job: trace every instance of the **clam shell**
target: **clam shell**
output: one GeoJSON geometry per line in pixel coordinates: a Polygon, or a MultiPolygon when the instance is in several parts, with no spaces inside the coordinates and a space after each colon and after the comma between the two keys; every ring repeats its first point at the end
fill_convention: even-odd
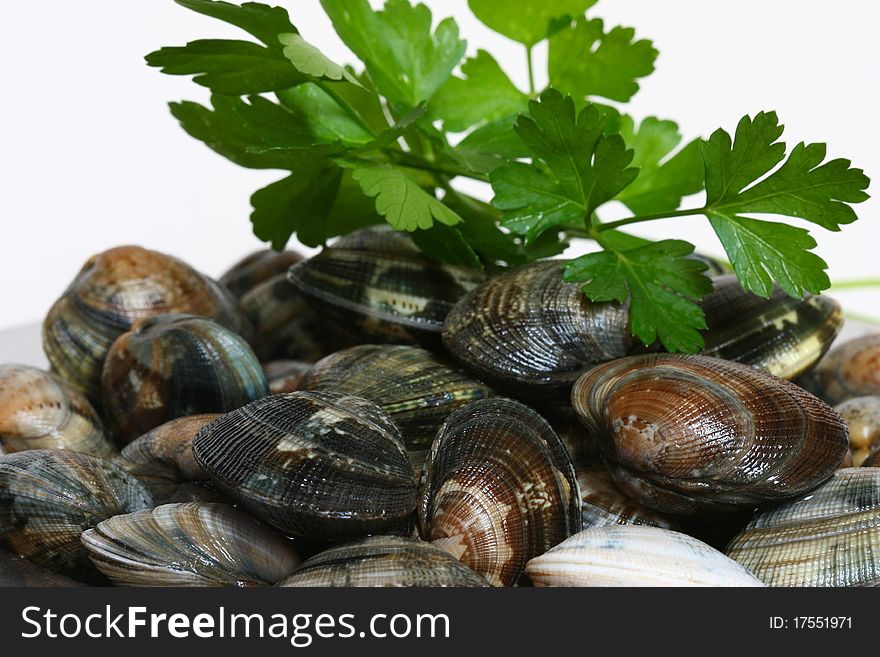
{"type": "Polygon", "coordinates": [[[847,424],[849,436],[851,459],[851,466],[861,466],[872,453],[880,447],[880,396],[867,396],[854,398],[838,404],[835,408],[847,424]]]}
{"type": "Polygon", "coordinates": [[[532,559],[526,567],[526,573],[536,586],[571,587],[627,586],[706,587],[711,586],[734,587],[759,587],[763,584],[745,568],[713,548],[690,536],[662,528],[645,526],[608,526],[585,530],[569,538],[544,554],[532,559]]]}
{"type": "Polygon", "coordinates": [[[612,477],[603,464],[601,462],[576,468],[576,475],[580,490],[583,522],[583,529],[613,525],[636,525],[655,526],[667,529],[678,529],[678,524],[673,518],[657,512],[624,495],[615,484],[612,477]]]}
{"type": "Polygon", "coordinates": [[[850,468],[838,470],[828,482],[802,499],[757,512],[745,529],[732,540],[726,551],[729,556],[751,570],[761,580],[771,586],[880,586],[880,468],[850,468]]]}
{"type": "Polygon", "coordinates": [[[603,456],[621,489],[651,508],[671,513],[693,513],[703,509],[720,511],[794,498],[826,481],[843,459],[847,446],[846,427],[840,416],[824,403],[796,385],[747,366],[708,357],[655,354],[624,358],[592,369],[579,379],[572,391],[572,403],[582,422],[599,436],[603,456]]]}
{"type": "Polygon", "coordinates": [[[294,264],[302,259],[302,255],[294,251],[288,250],[280,252],[268,249],[253,252],[235,264],[220,277],[219,283],[231,292],[233,296],[239,299],[255,287],[262,283],[279,274],[283,274],[294,264]]]}
{"type": "Polygon", "coordinates": [[[111,518],[82,534],[82,542],[95,566],[118,586],[180,586],[247,587],[271,585],[293,572],[301,561],[290,540],[231,506],[221,504],[188,503],[165,505],[111,518]]]}
{"type": "Polygon", "coordinates": [[[94,581],[99,577],[80,542],[81,533],[109,517],[151,507],[154,501],[142,484],[113,463],[85,454],[64,450],[28,450],[0,458],[0,541],[13,551],[48,569],[79,579],[94,581]]]}
{"type": "Polygon", "coordinates": [[[518,581],[528,560],[545,551],[581,528],[580,497],[573,467],[564,446],[545,420],[525,405],[505,398],[490,398],[473,402],[451,414],[438,433],[425,464],[420,493],[419,520],[422,537],[450,553],[494,585],[510,586],[518,581]]]}
{"type": "Polygon", "coordinates": [[[30,562],[19,556],[0,549],[0,587],[73,587],[81,585],[74,580],[46,569],[30,562]]]}
{"type": "Polygon", "coordinates": [[[107,356],[102,376],[105,415],[117,441],[124,444],[166,421],[188,415],[226,412],[267,394],[268,386],[260,364],[243,338],[213,321],[189,315],[164,315],[141,321],[116,341],[107,356]]]}
{"type": "Polygon", "coordinates": [[[266,397],[225,415],[199,432],[193,443],[193,452],[197,461],[221,489],[250,512],[289,535],[335,539],[388,531],[403,531],[410,522],[416,503],[416,483],[412,467],[407,460],[400,432],[391,420],[373,403],[361,398],[330,392],[299,391],[266,397]]]}
{"type": "Polygon", "coordinates": [[[291,360],[275,360],[263,364],[263,369],[268,381],[270,394],[276,394],[284,392],[293,392],[300,389],[303,379],[313,364],[307,362],[291,360]]]}
{"type": "Polygon", "coordinates": [[[308,559],[292,574],[277,584],[284,587],[473,587],[488,586],[487,582],[445,551],[417,539],[392,536],[373,536],[333,547],[308,559]]]}
{"type": "Polygon", "coordinates": [[[22,365],[0,365],[0,446],[4,453],[43,448],[68,449],[86,453],[103,458],[109,458],[117,454],[115,447],[105,435],[102,422],[93,407],[83,394],[56,376],[33,367],[22,365]]]}
{"type": "Polygon", "coordinates": [[[834,348],[823,358],[810,375],[808,388],[833,406],[852,398],[863,396],[880,396],[880,332],[850,340],[834,348]]]}

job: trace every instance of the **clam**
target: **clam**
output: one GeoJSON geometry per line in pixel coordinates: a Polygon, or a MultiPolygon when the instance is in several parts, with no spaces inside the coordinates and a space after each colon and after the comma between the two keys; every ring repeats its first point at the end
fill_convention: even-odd
{"type": "Polygon", "coordinates": [[[757,512],[744,530],[732,540],[726,551],[728,556],[747,567],[761,580],[771,586],[880,586],[880,468],[862,468],[839,469],[830,480],[819,488],[798,500],[757,512]]]}
{"type": "Polygon", "coordinates": [[[289,587],[473,587],[488,586],[487,582],[448,553],[428,543],[412,538],[389,536],[373,536],[333,547],[308,559],[291,575],[279,582],[278,586],[289,587]]]}
{"type": "Polygon", "coordinates": [[[157,500],[164,500],[173,495],[181,483],[207,480],[208,476],[195,461],[192,451],[192,442],[197,432],[211,422],[218,418],[221,414],[201,414],[174,419],[151,430],[127,445],[122,452],[125,469],[140,480],[157,500]]]}
{"type": "Polygon", "coordinates": [[[321,539],[337,539],[375,533],[409,530],[416,504],[416,483],[398,427],[374,404],[364,399],[333,392],[298,391],[265,397],[229,413],[199,431],[193,443],[194,458],[222,490],[253,514],[286,534],[321,539]]]}
{"type": "Polygon", "coordinates": [[[809,389],[832,405],[836,405],[851,398],[863,396],[880,396],[880,332],[847,341],[831,350],[826,357],[822,359],[810,376],[806,384],[809,389]]]}
{"type": "Polygon", "coordinates": [[[312,367],[312,363],[292,360],[275,360],[263,364],[263,369],[268,381],[269,390],[271,394],[276,394],[284,392],[293,392],[300,389],[302,381],[305,375],[312,367]]]}
{"type": "Polygon", "coordinates": [[[862,466],[867,467],[880,467],[880,444],[875,444],[872,450],[862,463],[862,466]]]}
{"type": "Polygon", "coordinates": [[[725,511],[798,497],[827,480],[843,459],[848,444],[845,423],[828,405],[794,384],[754,368],[709,357],[653,354],[624,358],[593,368],[581,377],[572,390],[572,403],[582,422],[598,436],[602,453],[617,483],[626,494],[659,511],[687,514],[702,510],[725,511]]]}
{"type": "Polygon", "coordinates": [[[607,526],[585,530],[569,538],[542,555],[532,559],[526,567],[526,573],[536,586],[569,587],[601,586],[750,587],[761,587],[762,583],[744,567],[713,548],[690,536],[671,530],[648,526],[607,526]]]}
{"type": "Polygon", "coordinates": [[[524,404],[504,398],[490,398],[472,402],[451,414],[438,432],[425,463],[420,492],[419,519],[422,537],[450,553],[494,585],[511,586],[519,580],[527,561],[550,548],[581,528],[580,497],[573,467],[564,446],[544,419],[524,404]]]}
{"type": "Polygon", "coordinates": [[[24,450],[44,448],[68,449],[106,458],[116,455],[116,449],[105,435],[102,422],[91,404],[81,392],[54,375],[33,367],[22,365],[0,365],[0,453],[11,453],[24,450]]]}
{"type": "Polygon", "coordinates": [[[81,585],[74,580],[62,575],[50,571],[6,550],[0,549],[0,587],[73,587],[81,585]]]}
{"type": "Polygon", "coordinates": [[[166,421],[179,417],[203,413],[222,413],[236,408],[268,393],[267,382],[259,362],[243,338],[217,323],[205,318],[190,315],[170,314],[142,320],[114,343],[106,358],[102,376],[105,415],[117,441],[124,444],[166,421]]]}
{"type": "Polygon", "coordinates": [[[124,246],[108,250],[90,258],[64,293],[51,308],[43,324],[43,348],[54,371],[95,402],[101,401],[101,373],[104,359],[114,341],[140,319],[166,313],[181,312],[212,318],[234,330],[242,330],[242,321],[231,295],[215,282],[173,257],[134,246],[124,246]]]}
{"type": "Polygon", "coordinates": [[[87,454],[65,450],[49,450],[37,449],[0,457],[0,541],[11,550],[48,569],[79,579],[96,581],[99,577],[80,542],[81,533],[110,517],[150,507],[154,502],[142,484],[113,463],[87,454]]]}
{"type": "Polygon", "coordinates": [[[293,572],[301,560],[290,540],[235,508],[223,504],[187,503],[165,505],[107,519],[82,534],[82,543],[94,565],[115,584],[122,586],[177,586],[250,587],[271,585],[293,572]]]}
{"type": "Polygon", "coordinates": [[[359,345],[330,355],[318,362],[305,376],[301,384],[304,389],[336,391],[365,398],[374,402],[395,421],[402,433],[408,450],[423,451],[429,448],[440,426],[452,411],[472,401],[491,395],[491,390],[484,384],[468,375],[447,359],[420,348],[402,345],[359,345]]]}
{"type": "Polygon", "coordinates": [[[845,421],[848,428],[851,458],[851,465],[860,466],[880,445],[880,396],[867,396],[850,399],[837,405],[835,409],[845,421]]]}
{"type": "Polygon", "coordinates": [[[235,264],[219,278],[219,283],[231,292],[234,296],[239,299],[256,286],[273,277],[284,273],[294,264],[302,259],[302,255],[292,250],[278,251],[266,249],[253,252],[235,264]]]}
{"type": "Polygon", "coordinates": [[[705,344],[701,354],[738,362],[760,368],[776,376],[791,380],[808,370],[825,354],[842,327],[843,317],[839,304],[831,298],[820,295],[808,295],[801,299],[791,297],[777,286],[768,299],[744,291],[735,275],[726,275],[713,278],[714,291],[699,301],[704,312],[708,329],[704,334],[705,344]]]}
{"type": "Polygon", "coordinates": [[[601,527],[609,525],[638,525],[655,526],[667,529],[678,529],[678,524],[675,520],[641,504],[623,494],[615,484],[610,474],[601,462],[595,462],[590,465],[586,465],[576,468],[576,474],[581,496],[583,528],[601,527]]]}

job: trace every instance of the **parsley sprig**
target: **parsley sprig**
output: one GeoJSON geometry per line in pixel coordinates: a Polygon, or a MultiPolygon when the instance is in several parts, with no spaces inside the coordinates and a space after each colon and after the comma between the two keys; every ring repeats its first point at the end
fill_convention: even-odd
{"type": "Polygon", "coordinates": [[[493,55],[481,49],[466,59],[466,44],[451,17],[436,22],[427,7],[404,0],[386,0],[383,10],[374,11],[367,0],[320,0],[339,37],[360,60],[358,68],[333,61],[296,29],[285,9],[254,2],[239,5],[213,0],[174,0],[182,6],[241,28],[251,40],[200,40],[150,53],[146,62],[171,75],[188,75],[212,92],[209,106],[187,101],[170,104],[172,112],[186,132],[242,167],[285,170],[285,177],[252,194],[254,234],[281,250],[293,236],[312,247],[359,228],[384,222],[411,233],[415,244],[434,258],[479,267],[504,267],[562,253],[572,239],[593,239],[599,250],[567,262],[564,275],[592,300],[628,302],[633,334],[648,345],[658,340],[671,352],[700,350],[705,319],[697,302],[712,289],[703,263],[691,257],[693,245],[681,239],[647,240],[627,232],[648,221],[704,217],[711,223],[743,288],[767,297],[776,283],[794,297],[828,288],[827,266],[812,250],[817,244],[806,229],[787,222],[794,218],[834,231],[857,218],[852,206],[867,199],[868,178],[845,158],[827,161],[824,144],[799,144],[790,149],[780,140],[783,129],[773,111],[742,117],[733,137],[723,129],[684,145],[676,123],[650,116],[638,123],[620,109],[639,89],[639,80],[653,71],[657,50],[628,27],[608,27],[590,13],[597,0],[544,0],[539,3],[512,3],[507,0],[469,0],[471,11],[490,28],[521,44],[530,89],[518,89],[493,55]],[[532,49],[548,40],[548,89],[536,90],[532,49]],[[490,183],[495,196],[489,204],[463,192],[457,182],[464,178],[490,183]],[[615,221],[601,221],[602,207],[615,200],[634,214],[615,221]],[[682,209],[684,199],[705,190],[705,204],[682,209]]]}

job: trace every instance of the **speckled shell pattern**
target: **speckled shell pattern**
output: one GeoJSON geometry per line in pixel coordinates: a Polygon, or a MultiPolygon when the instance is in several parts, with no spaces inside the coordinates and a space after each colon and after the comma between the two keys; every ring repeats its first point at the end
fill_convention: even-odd
{"type": "Polygon", "coordinates": [[[854,397],[880,395],[880,332],[850,340],[834,348],[820,362],[811,375],[809,389],[824,399],[830,404],[835,405],[854,397]]]}
{"type": "Polygon", "coordinates": [[[542,417],[521,403],[505,398],[490,398],[473,402],[452,413],[439,431],[425,463],[420,490],[419,522],[422,537],[450,553],[495,586],[512,586],[520,580],[526,562],[581,529],[580,496],[573,466],[561,441],[542,417]]]}
{"type": "Polygon", "coordinates": [[[565,587],[657,587],[759,587],[763,584],[749,571],[717,550],[688,535],[662,528],[646,526],[607,526],[583,530],[527,564],[526,573],[536,586],[565,587]]]}
{"type": "Polygon", "coordinates": [[[165,505],[111,518],[82,534],[82,542],[94,564],[117,586],[242,587],[252,587],[272,585],[294,571],[301,561],[291,540],[257,521],[242,511],[224,504],[187,503],[165,505]]]}
{"type": "Polygon", "coordinates": [[[775,287],[770,297],[765,299],[743,290],[736,276],[727,275],[713,278],[714,291],[699,302],[705,314],[708,329],[704,333],[705,345],[701,354],[757,367],[779,377],[791,380],[813,367],[828,350],[842,327],[843,317],[840,305],[830,297],[808,295],[802,299],[789,297],[781,288],[775,287]]]}
{"type": "Polygon", "coordinates": [[[866,396],[853,398],[839,404],[835,408],[847,424],[849,437],[852,466],[861,466],[872,453],[880,448],[880,396],[866,396]]]}
{"type": "Polygon", "coordinates": [[[166,313],[187,313],[212,318],[235,331],[245,330],[233,297],[221,286],[176,258],[135,246],[124,246],[108,250],[90,258],[64,293],[51,308],[43,324],[43,347],[53,370],[97,403],[101,402],[101,374],[104,359],[114,341],[140,319],[166,313]]]}
{"type": "Polygon", "coordinates": [[[652,354],[625,358],[593,368],[581,377],[572,390],[572,403],[582,422],[599,436],[601,452],[621,490],[644,504],[662,512],[686,514],[702,511],[721,511],[790,499],[812,489],[828,479],[842,461],[848,445],[845,422],[828,405],[796,385],[751,367],[703,356],[652,354]]]}
{"type": "Polygon", "coordinates": [[[192,453],[192,442],[198,431],[218,418],[221,414],[201,414],[174,419],[156,427],[127,445],[122,451],[123,467],[143,483],[156,500],[162,501],[173,495],[181,483],[206,481],[209,477],[196,462],[192,453]]]}
{"type": "Polygon", "coordinates": [[[359,345],[330,355],[318,362],[307,374],[301,384],[304,389],[335,391],[366,398],[374,402],[393,419],[400,429],[408,450],[428,450],[439,428],[452,411],[474,400],[490,396],[492,392],[490,388],[467,374],[451,360],[417,347],[402,345],[359,345]]]}
{"type": "Polygon", "coordinates": [[[623,494],[615,484],[610,474],[601,462],[576,468],[576,476],[580,488],[583,524],[584,529],[614,525],[636,525],[655,526],[667,529],[679,529],[677,521],[671,516],[665,515],[643,505],[623,494]]]}
{"type": "Polygon", "coordinates": [[[443,331],[444,344],[449,353],[484,380],[505,390],[537,396],[562,393],[563,398],[579,375],[589,366],[626,355],[633,348],[626,308],[616,303],[593,304],[584,296],[578,285],[562,281],[564,260],[553,260],[533,263],[495,277],[460,300],[448,315],[443,331]]]}
{"type": "Polygon", "coordinates": [[[0,541],[13,551],[53,571],[86,581],[96,581],[99,577],[80,542],[82,532],[113,516],[151,507],[154,501],[141,483],[111,462],[85,454],[64,450],[31,450],[0,457],[0,541]]]}
{"type": "Polygon", "coordinates": [[[880,586],[880,468],[861,468],[839,469],[828,482],[802,499],[757,512],[745,529],[731,541],[726,551],[729,556],[754,572],[757,577],[770,586],[880,586]]]}
{"type": "Polygon", "coordinates": [[[9,364],[0,366],[0,454],[40,448],[67,449],[87,453],[103,458],[109,458],[117,454],[116,448],[105,434],[102,421],[91,404],[83,394],[56,376],[31,366],[9,364]]]}
{"type": "Polygon", "coordinates": [[[281,581],[278,585],[285,587],[487,587],[488,583],[445,551],[425,542],[413,538],[392,536],[373,536],[330,548],[306,560],[293,574],[281,581]]]}
{"type": "Polygon", "coordinates": [[[260,363],[243,338],[217,323],[207,319],[190,315],[172,314],[142,320],[116,341],[107,356],[102,376],[105,418],[117,442],[123,445],[153,428],[171,419],[194,414],[227,412],[268,394],[268,385],[260,363]]]}
{"type": "Polygon", "coordinates": [[[319,254],[292,267],[288,276],[290,281],[330,325],[351,332],[363,341],[422,345],[432,347],[440,347],[440,332],[447,314],[457,300],[484,281],[487,276],[480,270],[437,262],[419,253],[407,253],[396,247],[380,250],[371,242],[367,242],[368,248],[348,248],[343,245],[326,248],[319,254]]]}
{"type": "Polygon", "coordinates": [[[281,252],[266,249],[253,252],[235,264],[221,276],[218,282],[231,292],[233,296],[239,299],[252,289],[264,282],[280,274],[284,274],[291,266],[302,259],[302,255],[294,251],[286,250],[281,252]]]}
{"type": "Polygon", "coordinates": [[[359,397],[329,392],[298,391],[265,397],[228,414],[201,430],[193,442],[194,456],[218,486],[247,510],[288,535],[324,539],[344,539],[375,533],[411,531],[417,496],[417,486],[412,466],[408,462],[399,429],[375,404],[359,397]]]}
{"type": "Polygon", "coordinates": [[[263,369],[268,381],[270,394],[276,394],[286,392],[293,392],[299,390],[306,374],[312,367],[313,363],[286,359],[263,362],[263,369]]]}

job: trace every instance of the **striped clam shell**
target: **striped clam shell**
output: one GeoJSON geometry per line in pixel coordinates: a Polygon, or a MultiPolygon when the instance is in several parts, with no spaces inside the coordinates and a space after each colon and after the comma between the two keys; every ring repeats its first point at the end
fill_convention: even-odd
{"type": "Polygon", "coordinates": [[[421,537],[448,552],[496,586],[511,586],[518,582],[527,561],[580,530],[582,522],[578,486],[573,467],[564,446],[544,419],[524,404],[505,398],[490,398],[473,402],[451,414],[439,431],[426,460],[421,484],[419,516],[421,537]]]}
{"type": "Polygon", "coordinates": [[[301,561],[289,538],[263,525],[242,511],[226,504],[185,503],[163,505],[156,508],[113,517],[82,534],[82,542],[95,566],[116,585],[133,586],[251,587],[272,585],[294,571],[301,561]]]}
{"type": "Polygon", "coordinates": [[[251,253],[235,264],[220,277],[219,283],[231,292],[233,296],[239,299],[252,289],[262,283],[279,274],[284,274],[293,265],[304,257],[295,251],[287,250],[279,252],[269,249],[265,249],[251,253]]]}
{"type": "Polygon", "coordinates": [[[713,548],[690,536],[663,528],[646,526],[608,526],[583,530],[527,564],[526,573],[536,586],[567,587],[655,586],[674,587],[756,587],[764,586],[747,569],[713,548]]]}
{"type": "Polygon", "coordinates": [[[293,360],[275,360],[263,363],[263,369],[268,381],[270,394],[276,394],[284,392],[292,392],[300,389],[303,380],[306,374],[314,364],[306,362],[293,360]]]}
{"type": "Polygon", "coordinates": [[[731,541],[726,550],[728,556],[750,569],[757,577],[770,586],[880,586],[880,468],[842,468],[824,485],[797,501],[758,511],[744,530],[731,541]]]}
{"type": "Polygon", "coordinates": [[[51,373],[27,365],[0,365],[0,447],[5,453],[44,448],[67,449],[86,453],[103,458],[110,458],[118,452],[105,434],[101,419],[85,396],[76,389],[51,373]]]}
{"type": "Polygon", "coordinates": [[[289,535],[326,539],[334,539],[410,529],[416,502],[416,480],[397,427],[375,404],[359,397],[330,392],[297,391],[263,398],[225,415],[200,431],[192,444],[196,460],[223,491],[256,516],[289,535]]]}
{"type": "Polygon", "coordinates": [[[445,551],[417,539],[393,536],[373,536],[333,547],[308,559],[291,575],[279,582],[279,586],[290,587],[486,587],[488,583],[445,551]]]}
{"type": "Polygon", "coordinates": [[[43,324],[43,348],[54,372],[86,394],[91,401],[100,403],[102,363],[113,342],[141,319],[167,313],[187,313],[212,318],[236,331],[243,329],[241,317],[230,294],[215,282],[176,258],[135,246],[122,246],[105,251],[90,258],[64,293],[51,308],[43,324]]]}
{"type": "Polygon", "coordinates": [[[850,340],[832,349],[810,374],[806,383],[808,388],[830,404],[835,405],[855,397],[880,395],[880,333],[875,333],[850,340]]]}
{"type": "Polygon", "coordinates": [[[842,460],[847,448],[846,425],[828,405],[794,384],[748,366],[703,356],[653,354],[625,358],[595,367],[580,378],[572,390],[572,404],[584,424],[598,435],[602,453],[617,483],[626,494],[659,511],[686,514],[704,510],[723,511],[793,498],[825,482],[842,460]]]}
{"type": "Polygon", "coordinates": [[[116,341],[107,356],[102,375],[105,415],[117,441],[124,444],[166,421],[188,415],[226,412],[267,394],[268,386],[261,365],[243,338],[217,323],[205,318],[188,315],[163,315],[141,321],[116,341]]]}
{"type": "Polygon", "coordinates": [[[614,483],[613,478],[601,462],[575,468],[581,496],[583,525],[583,529],[613,525],[641,525],[661,527],[667,529],[679,529],[675,519],[655,511],[624,495],[614,483]]]}
{"type": "Polygon", "coordinates": [[[704,334],[705,345],[701,354],[734,361],[760,368],[776,376],[791,380],[811,368],[826,353],[842,327],[843,317],[840,305],[831,298],[820,295],[808,295],[803,298],[793,298],[777,286],[768,299],[744,291],[735,274],[713,278],[714,291],[701,299],[700,305],[705,313],[707,328],[704,334]]]}
{"type": "Polygon", "coordinates": [[[538,395],[566,392],[584,370],[592,365],[626,355],[633,347],[626,308],[616,303],[592,304],[584,295],[577,284],[564,283],[562,279],[564,260],[534,262],[489,280],[459,301],[448,315],[443,331],[444,344],[449,353],[487,382],[506,389],[538,395]]]}
{"type": "Polygon", "coordinates": [[[835,409],[846,422],[848,429],[852,466],[862,466],[872,453],[880,449],[880,396],[864,396],[850,399],[837,405],[835,409]]]}
{"type": "Polygon", "coordinates": [[[0,457],[0,541],[13,551],[48,569],[79,579],[94,581],[100,579],[80,542],[81,533],[110,517],[150,507],[154,501],[141,483],[111,462],[85,454],[64,450],[31,450],[0,457]]]}

